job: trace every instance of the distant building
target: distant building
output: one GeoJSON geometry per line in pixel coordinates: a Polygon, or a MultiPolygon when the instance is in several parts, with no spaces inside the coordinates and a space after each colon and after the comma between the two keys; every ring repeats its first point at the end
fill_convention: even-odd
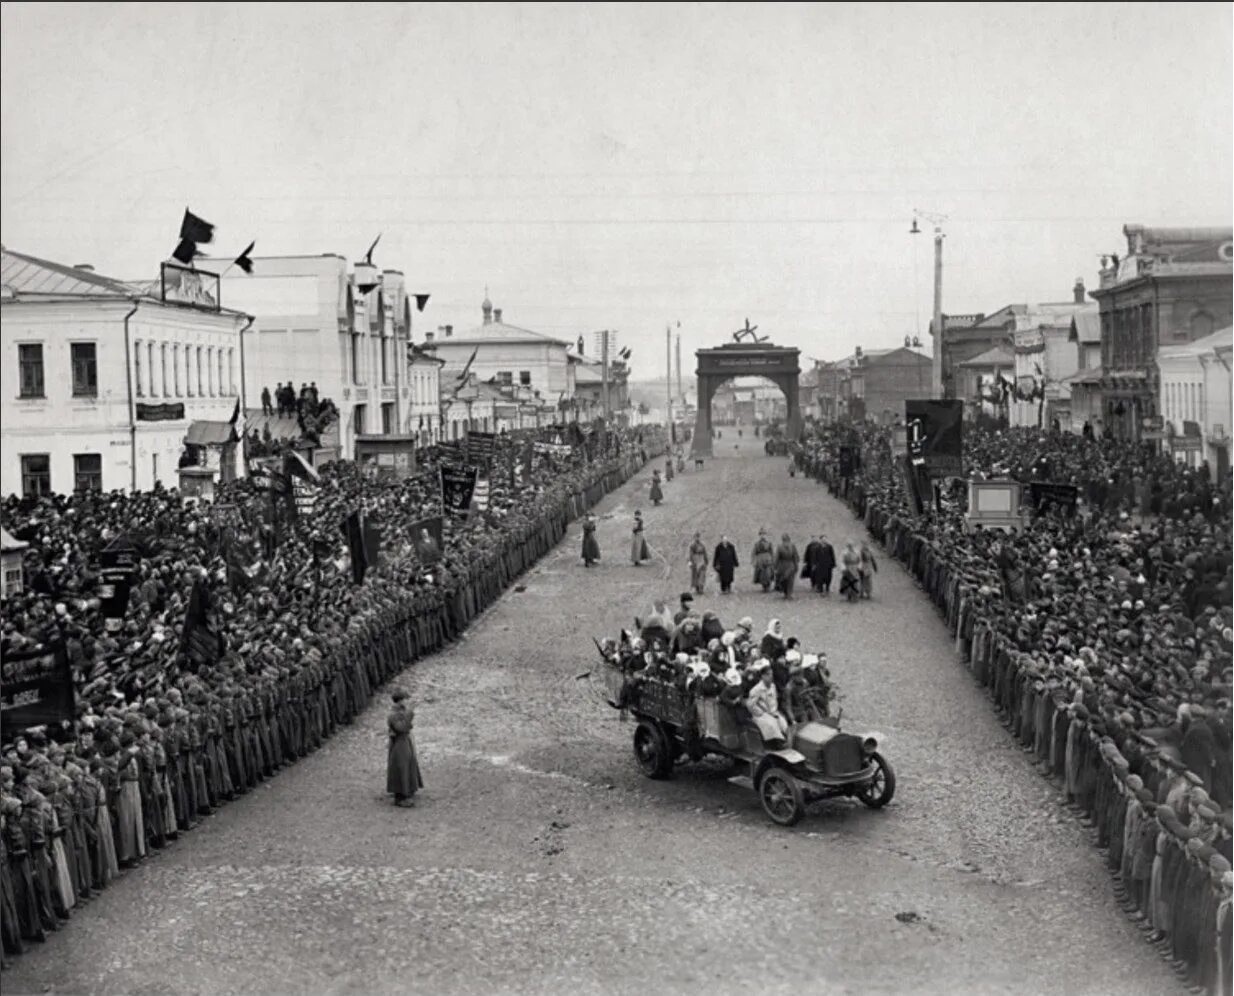
{"type": "Polygon", "coordinates": [[[500,387],[530,388],[532,400],[524,404],[536,404],[546,425],[558,420],[562,402],[575,396],[575,363],[571,358],[570,343],[538,332],[504,323],[501,308],[495,308],[486,297],[482,305],[482,324],[456,334],[451,326],[444,326],[426,346],[450,368],[461,369],[471,362],[470,372],[474,373],[479,383],[491,382],[500,387]]]}
{"type": "MultiPolygon", "coordinates": [[[[943,372],[944,397],[964,398],[962,364],[1000,345],[1014,350],[1015,333],[1039,327],[1053,318],[1065,325],[1076,306],[1085,301],[1085,291],[1082,281],[1077,281],[1070,302],[1051,302],[1031,304],[1009,304],[989,314],[944,315],[943,372]]],[[[934,324],[931,320],[930,335],[934,335],[934,324]]]]}
{"type": "Polygon", "coordinates": [[[894,349],[865,351],[849,369],[849,391],[848,408],[850,417],[858,421],[867,420],[890,426],[904,420],[906,400],[929,397],[932,367],[932,358],[910,348],[900,347],[894,349]]]}
{"type": "Polygon", "coordinates": [[[820,417],[825,423],[846,418],[858,422],[868,420],[890,425],[903,420],[905,400],[929,396],[931,379],[931,357],[907,347],[871,350],[856,347],[852,355],[819,366],[819,384],[816,395],[820,417]]]}
{"type": "Polygon", "coordinates": [[[1076,348],[1077,370],[1071,376],[1063,379],[1071,391],[1071,429],[1079,434],[1087,423],[1098,437],[1103,434],[1102,380],[1100,318],[1096,307],[1089,307],[1072,316],[1069,338],[1076,348]]]}
{"type": "Polygon", "coordinates": [[[980,412],[995,418],[1006,414],[1006,406],[996,406],[983,400],[987,396],[993,395],[999,390],[1000,378],[1008,384],[1014,383],[1016,356],[1008,346],[999,345],[957,365],[956,376],[957,396],[964,400],[966,413],[973,418],[980,412]]]}
{"type": "MultiPolygon", "coordinates": [[[[229,445],[234,433],[230,420],[241,392],[243,354],[242,331],[251,319],[239,309],[219,307],[218,287],[181,268],[170,269],[166,293],[160,280],[141,288],[94,272],[92,267],[66,265],[3,249],[0,308],[0,393],[2,397],[0,491],[27,496],[90,490],[148,490],[159,484],[171,488],[179,486],[178,468],[187,439],[220,440],[215,455],[229,445]]],[[[225,478],[242,471],[233,445],[215,470],[225,478]]]]}
{"type": "Polygon", "coordinates": [[[1228,480],[1230,472],[1231,356],[1234,331],[1228,326],[1209,335],[1183,345],[1162,347],[1158,352],[1157,363],[1160,374],[1161,403],[1167,448],[1177,459],[1194,467],[1207,462],[1217,481],[1228,480]]]}
{"type": "Polygon", "coordinates": [[[409,398],[407,432],[415,436],[418,445],[425,445],[442,437],[442,416],[441,397],[443,360],[421,346],[410,343],[407,354],[409,398]]]}
{"type": "Polygon", "coordinates": [[[1109,256],[1100,274],[1100,288],[1091,293],[1100,308],[1102,352],[1102,387],[1106,429],[1120,439],[1139,440],[1146,419],[1161,414],[1160,378],[1157,366],[1158,350],[1187,345],[1231,324],[1234,281],[1234,229],[1227,227],[1201,228],[1149,228],[1139,225],[1125,225],[1123,231],[1127,244],[1126,256],[1109,256]]]}
{"type": "Polygon", "coordinates": [[[1013,349],[1015,356],[1015,382],[1025,395],[1033,393],[1034,388],[1040,386],[1044,393],[1039,399],[1010,401],[1009,420],[1012,426],[1049,428],[1057,419],[1061,429],[1069,429],[1071,419],[1071,389],[1068,380],[1078,369],[1078,347],[1070,338],[1073,317],[1080,312],[1093,313],[1097,308],[1084,300],[1085,291],[1083,282],[1077,279],[1074,304],[1029,305],[1017,318],[1017,327],[1013,335],[1013,349]]]}

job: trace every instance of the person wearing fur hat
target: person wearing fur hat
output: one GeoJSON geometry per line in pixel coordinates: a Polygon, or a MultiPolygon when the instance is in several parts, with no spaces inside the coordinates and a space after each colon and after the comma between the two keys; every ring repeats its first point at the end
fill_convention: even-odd
{"type": "Polygon", "coordinates": [[[390,741],[388,751],[386,792],[394,796],[394,805],[401,807],[410,807],[414,805],[414,795],[423,785],[412,736],[414,713],[409,704],[407,691],[397,687],[391,694],[393,706],[387,718],[390,741]]]}

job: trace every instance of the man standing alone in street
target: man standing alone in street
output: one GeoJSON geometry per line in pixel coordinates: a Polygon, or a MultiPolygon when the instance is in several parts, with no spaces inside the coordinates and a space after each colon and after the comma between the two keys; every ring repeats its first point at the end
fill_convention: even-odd
{"type": "Polygon", "coordinates": [[[722,535],[715,549],[713,557],[713,568],[717,573],[721,588],[721,592],[725,594],[731,593],[731,587],[735,571],[739,564],[735,546],[728,540],[727,536],[722,535]]]}

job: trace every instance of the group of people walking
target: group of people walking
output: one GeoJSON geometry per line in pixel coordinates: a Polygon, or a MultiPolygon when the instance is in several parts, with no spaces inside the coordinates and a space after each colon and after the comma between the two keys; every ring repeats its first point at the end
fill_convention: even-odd
{"type": "MultiPolygon", "coordinates": [[[[765,528],[760,530],[751,554],[753,570],[752,583],[767,592],[773,589],[787,599],[793,599],[797,580],[808,581],[813,591],[826,597],[830,595],[837,567],[841,572],[839,594],[854,600],[873,597],[873,577],[878,568],[874,553],[867,542],[848,541],[838,557],[834,547],[822,532],[811,538],[802,555],[788,533],[783,534],[778,545],[772,543],[765,528]]],[[[709,569],[715,572],[722,593],[731,594],[740,563],[736,545],[724,534],[710,552],[700,532],[695,532],[687,552],[691,589],[698,594],[704,593],[709,569]]],[[[583,522],[581,558],[589,569],[601,559],[596,518],[588,513],[583,522]]],[[[641,510],[635,510],[632,528],[630,558],[632,565],[639,566],[651,557],[641,510]]]]}

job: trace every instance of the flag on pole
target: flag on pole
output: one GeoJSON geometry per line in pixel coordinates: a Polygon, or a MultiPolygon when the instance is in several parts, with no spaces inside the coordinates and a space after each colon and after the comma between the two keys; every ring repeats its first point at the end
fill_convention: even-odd
{"type": "Polygon", "coordinates": [[[465,383],[466,381],[472,365],[478,353],[478,345],[474,350],[462,371],[457,378],[459,384],[465,383]]]}
{"type": "Polygon", "coordinates": [[[210,243],[213,239],[215,226],[196,215],[186,208],[184,214],[180,231],[181,240],[199,244],[210,243]]]}
{"type": "Polygon", "coordinates": [[[418,312],[423,312],[430,298],[430,294],[415,294],[416,308],[418,312]]]}
{"type": "Polygon", "coordinates": [[[186,240],[182,239],[175,248],[172,253],[172,257],[179,262],[187,266],[190,265],[195,258],[200,255],[197,251],[197,244],[190,240],[186,240]]]}
{"type": "Polygon", "coordinates": [[[379,234],[366,252],[364,259],[365,263],[374,266],[372,258],[373,253],[383,234],[379,233],[379,234]]]}
{"type": "Polygon", "coordinates": [[[255,247],[255,241],[249,244],[238,257],[234,258],[233,265],[238,267],[247,274],[251,275],[253,271],[253,261],[250,255],[255,247]]]}

